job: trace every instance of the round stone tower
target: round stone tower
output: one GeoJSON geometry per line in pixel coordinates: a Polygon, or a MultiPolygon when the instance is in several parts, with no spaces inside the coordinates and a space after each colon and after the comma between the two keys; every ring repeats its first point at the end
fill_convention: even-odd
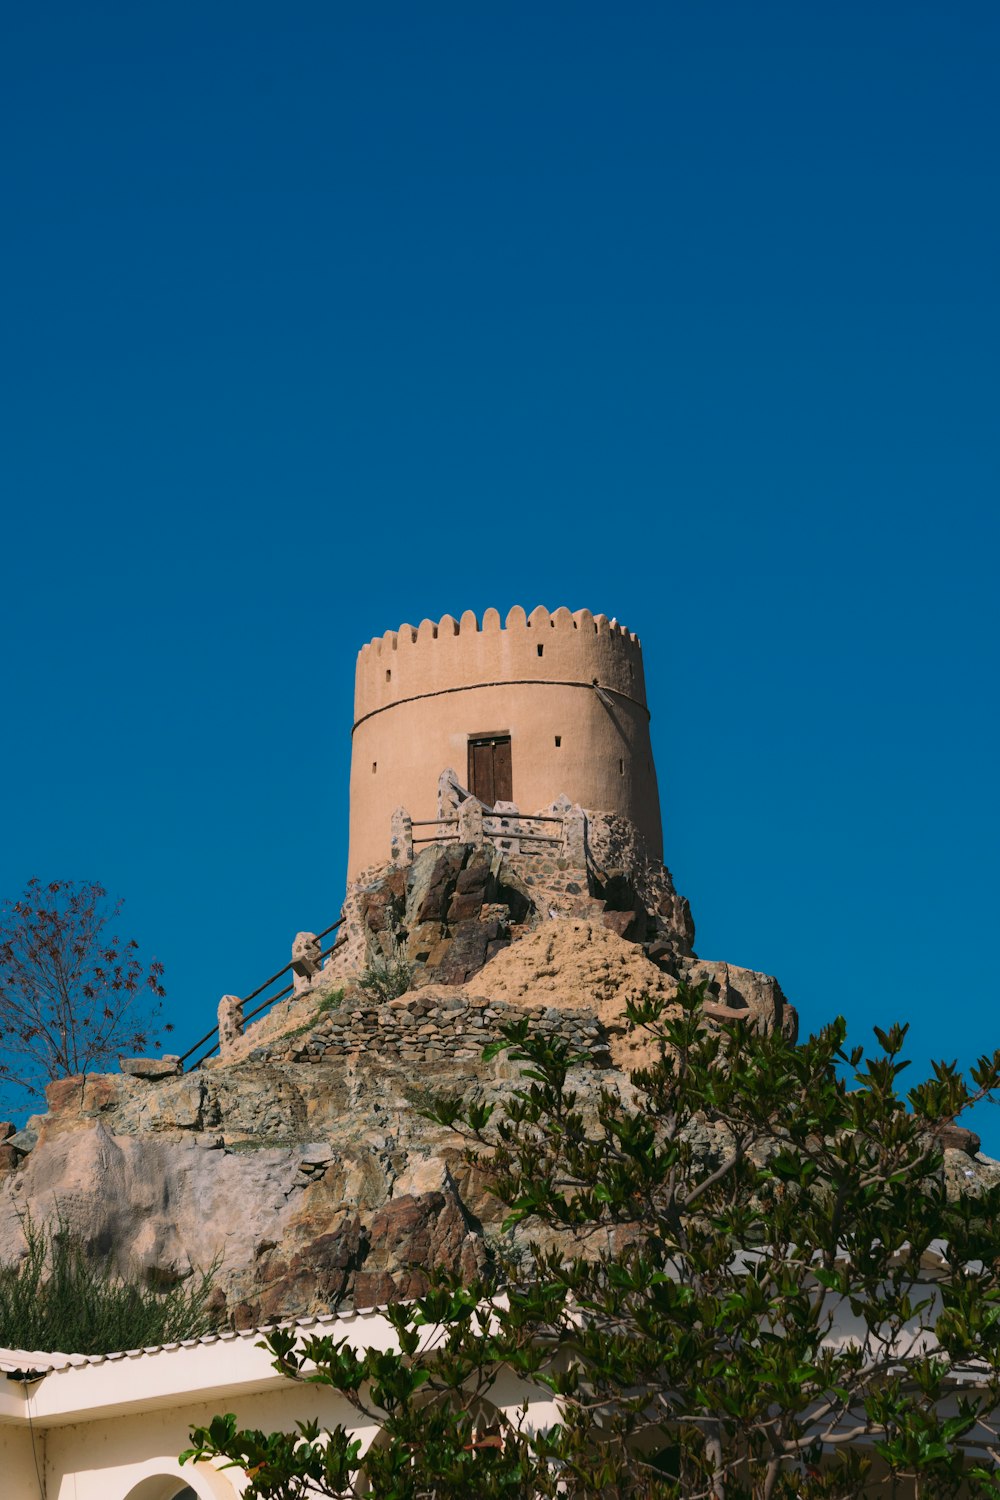
{"type": "Polygon", "coordinates": [[[352,760],[348,880],[390,858],[390,821],[394,810],[403,806],[415,821],[435,819],[439,776],[448,767],[483,804],[515,803],[522,813],[541,810],[562,794],[586,810],[624,815],[636,828],[647,859],[662,859],[660,809],[650,741],[641,650],[637,637],[603,615],[537,608],[528,617],[519,605],[509,612],[504,626],[496,609],[487,609],[480,626],[473,612],[388,632],[361,648],[357,665],[352,760]]]}

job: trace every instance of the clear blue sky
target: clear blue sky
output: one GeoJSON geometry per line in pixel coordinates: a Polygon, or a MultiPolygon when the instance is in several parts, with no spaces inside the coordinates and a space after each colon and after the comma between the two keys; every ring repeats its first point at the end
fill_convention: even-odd
{"type": "MultiPolygon", "coordinates": [[[[589,607],[623,619],[644,641],[669,862],[697,917],[699,953],[777,973],[809,1029],[841,1010],[861,1041],[873,1020],[910,1019],[914,1055],[970,1056],[1000,1043],[996,986],[998,353],[1000,349],[999,8],[980,3],[435,4],[62,4],[11,7],[0,55],[2,193],[3,789],[0,895],[16,895],[28,876],[98,878],[126,901],[127,927],[162,959],[181,1046],[211,1026],[220,994],[246,991],[285,960],[294,931],[333,921],[343,894],[352,685],[357,648],[386,627],[490,605],[589,607]]],[[[982,1110],[977,1123],[1000,1155],[1000,1112],[982,1110]]]]}

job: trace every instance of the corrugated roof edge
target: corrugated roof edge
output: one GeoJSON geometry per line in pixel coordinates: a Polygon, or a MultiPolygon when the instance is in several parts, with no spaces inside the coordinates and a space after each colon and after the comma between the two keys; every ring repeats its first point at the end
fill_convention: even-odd
{"type": "Polygon", "coordinates": [[[332,1326],[375,1314],[383,1310],[377,1306],[349,1308],[339,1312],[308,1315],[292,1319],[279,1319],[251,1328],[238,1330],[226,1328],[191,1339],[98,1355],[11,1349],[0,1347],[0,1369],[7,1377],[20,1379],[27,1373],[42,1375],[90,1365],[99,1365],[124,1359],[138,1359],[226,1341],[256,1339],[271,1329],[280,1327],[305,1329],[332,1326]]]}

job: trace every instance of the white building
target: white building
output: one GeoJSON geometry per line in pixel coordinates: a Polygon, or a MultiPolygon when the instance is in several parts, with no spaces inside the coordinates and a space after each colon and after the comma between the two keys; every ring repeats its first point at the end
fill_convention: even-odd
{"type": "MultiPolygon", "coordinates": [[[[189,1446],[188,1431],[224,1412],[235,1412],[242,1427],[293,1429],[296,1421],[314,1417],[325,1427],[341,1424],[368,1445],[378,1433],[340,1394],[314,1385],[294,1383],[275,1371],[270,1353],[256,1346],[263,1335],[257,1330],[215,1334],[173,1345],[104,1356],[63,1355],[0,1348],[0,1500],[228,1500],[238,1500],[249,1482],[241,1470],[178,1463],[178,1455],[189,1446]]],[[[350,1339],[358,1347],[392,1347],[395,1338],[390,1323],[375,1309],[296,1320],[304,1333],[350,1339]]],[[[522,1420],[521,1402],[532,1399],[532,1415],[540,1424],[554,1420],[554,1410],[542,1394],[512,1383],[508,1393],[498,1388],[494,1396],[512,1421],[522,1420]]]]}
{"type": "MultiPolygon", "coordinates": [[[[241,1469],[178,1463],[178,1455],[188,1447],[190,1430],[223,1413],[234,1412],[241,1428],[293,1430],[297,1421],[314,1419],[323,1427],[343,1426],[367,1448],[378,1436],[379,1424],[362,1416],[342,1395],[328,1388],[292,1381],[278,1373],[257,1329],[215,1333],[180,1343],[107,1355],[84,1356],[0,1348],[0,1500],[240,1500],[250,1481],[241,1469]]],[[[348,1340],[357,1350],[398,1348],[394,1329],[379,1309],[359,1309],[293,1321],[303,1334],[348,1340]]],[[[558,1421],[558,1411],[548,1392],[500,1374],[484,1407],[513,1426],[543,1429],[558,1421]]],[[[865,1327],[839,1299],[829,1342],[865,1344],[865,1327]]],[[[957,1397],[977,1385],[983,1374],[976,1367],[954,1368],[940,1415],[955,1415],[957,1397]]],[[[968,1459],[992,1465],[992,1418],[988,1428],[979,1426],[963,1440],[968,1459]]],[[[919,1354],[926,1338],[916,1320],[907,1337],[907,1355],[919,1354]]],[[[906,1482],[893,1492],[902,1500],[910,1500],[914,1490],[906,1482]]],[[[880,1495],[882,1472],[875,1471],[871,1493],[880,1495]]]]}

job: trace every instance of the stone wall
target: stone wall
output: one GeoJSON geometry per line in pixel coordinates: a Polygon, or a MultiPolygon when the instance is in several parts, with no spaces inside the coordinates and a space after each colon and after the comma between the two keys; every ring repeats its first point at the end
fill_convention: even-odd
{"type": "MultiPolygon", "coordinates": [[[[480,1073],[483,1048],[500,1037],[504,1023],[529,1018],[533,1031],[566,1040],[574,1055],[602,1069],[611,1067],[609,1035],[593,1009],[511,1004],[444,987],[411,992],[394,1000],[377,1002],[356,992],[333,1003],[320,999],[309,1021],[252,1049],[239,1063],[203,1068],[187,1075],[145,1076],[133,1073],[86,1075],[56,1080],[47,1087],[48,1115],[36,1117],[39,1131],[51,1139],[71,1122],[98,1121],[117,1136],[215,1132],[215,1146],[250,1141],[293,1143],[314,1140],[319,1125],[315,1108],[306,1103],[314,1094],[333,1115],[349,1107],[349,1081],[360,1068],[375,1068],[409,1078],[422,1090],[447,1089],[456,1080],[468,1080],[480,1073]],[[325,1065],[322,1079],[308,1084],[299,1072],[299,1064],[325,1065]]],[[[0,1161],[0,1179],[17,1169],[29,1152],[11,1149],[8,1160],[0,1161]]]]}
{"type": "MultiPolygon", "coordinates": [[[[688,903],[675,890],[671,874],[661,860],[648,858],[640,829],[625,815],[581,808],[562,795],[536,813],[525,814],[513,803],[501,803],[487,810],[460,785],[451,769],[441,774],[438,787],[438,847],[463,843],[498,850],[506,866],[525,885],[539,916],[595,917],[603,911],[632,912],[635,921],[627,935],[636,941],[659,936],[674,945],[679,953],[691,953],[695,928],[688,903]]],[[[393,864],[404,870],[415,860],[411,821],[404,807],[397,808],[391,819],[393,864]]],[[[350,911],[359,891],[379,881],[384,871],[373,867],[347,893],[350,911]]],[[[625,925],[615,926],[625,936],[625,925]]]]}
{"type": "Polygon", "coordinates": [[[591,1009],[569,1010],[541,1005],[517,1006],[452,991],[423,989],[380,1004],[356,995],[345,1001],[304,1035],[282,1038],[250,1053],[249,1061],[260,1063],[280,1062],[321,1063],[372,1052],[384,1060],[403,1063],[423,1072],[430,1065],[452,1060],[460,1062],[477,1060],[488,1043],[499,1038],[501,1025],[528,1017],[533,1030],[565,1040],[574,1052],[603,1067],[610,1064],[608,1036],[591,1009]]]}
{"type": "Polygon", "coordinates": [[[542,846],[484,837],[480,826],[477,843],[464,843],[452,838],[425,846],[411,862],[370,870],[350,889],[343,908],[342,941],[321,975],[322,989],[351,984],[372,962],[397,950],[412,965],[411,986],[463,984],[499,951],[550,919],[580,918],[601,923],[631,942],[643,944],[652,957],[672,964],[691,954],[694,933],[688,904],[676,892],[669,872],[661,863],[640,858],[633,824],[615,815],[587,814],[559,799],[546,812],[566,817],[576,831],[574,837],[542,846]],[[591,835],[603,862],[598,866],[590,851],[591,835]]]}

